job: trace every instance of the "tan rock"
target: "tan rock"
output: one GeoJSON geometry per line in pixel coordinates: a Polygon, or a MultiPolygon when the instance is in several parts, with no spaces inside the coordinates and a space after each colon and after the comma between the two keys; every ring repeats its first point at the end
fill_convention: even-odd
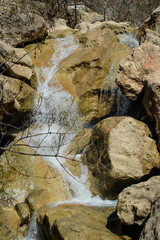
{"type": "Polygon", "coordinates": [[[140,226],[143,226],[146,221],[147,218],[151,212],[151,209],[152,203],[157,195],[159,194],[160,188],[160,176],[155,176],[151,178],[148,181],[139,183],[126,188],[119,194],[118,199],[117,209],[117,213],[121,221],[127,225],[132,225],[136,224],[140,226]]]}
{"type": "Polygon", "coordinates": [[[6,240],[10,240],[14,239],[17,235],[18,234],[19,218],[16,212],[17,211],[9,210],[2,210],[0,207],[0,233],[1,239],[6,240]]]}
{"type": "Polygon", "coordinates": [[[39,214],[37,220],[42,236],[46,239],[65,239],[63,240],[72,239],[86,240],[89,239],[96,240],[101,239],[116,240],[121,239],[106,229],[106,225],[107,217],[113,210],[113,208],[95,207],[90,207],[81,205],[69,204],[64,205],[60,205],[56,207],[44,207],[39,210],[39,214]]]}
{"type": "MultiPolygon", "coordinates": [[[[75,27],[79,29],[80,29],[80,33],[85,33],[93,29],[97,30],[102,29],[100,30],[107,28],[111,29],[112,30],[113,30],[116,35],[122,33],[126,33],[126,32],[130,33],[134,32],[134,28],[131,27],[128,23],[124,22],[118,23],[114,21],[107,21],[103,22],[99,21],[94,21],[96,22],[91,23],[88,21],[84,21],[82,22],[75,27]]],[[[78,32],[77,34],[79,34],[78,32]]]]}
{"type": "Polygon", "coordinates": [[[23,202],[19,202],[21,203],[17,203],[15,206],[15,209],[17,212],[20,218],[21,222],[21,226],[25,224],[28,224],[30,220],[31,216],[30,211],[28,204],[27,204],[23,202]]]}
{"type": "Polygon", "coordinates": [[[52,197],[50,191],[49,191],[46,189],[39,189],[41,190],[37,190],[30,193],[27,197],[25,201],[28,205],[30,209],[31,213],[32,215],[34,211],[37,210],[43,206],[47,204],[52,202],[52,197]]]}
{"type": "Polygon", "coordinates": [[[41,157],[37,156],[33,156],[35,152],[34,150],[22,141],[17,141],[19,142],[14,143],[10,150],[11,151],[5,153],[1,155],[0,168],[1,187],[0,192],[0,205],[10,205],[12,206],[19,202],[23,202],[28,195],[30,193],[36,190],[45,189],[49,191],[50,195],[50,201],[52,202],[63,201],[68,199],[70,193],[66,192],[66,187],[61,177],[58,172],[48,165],[41,157]]]}
{"type": "MultiPolygon", "coordinates": [[[[0,41],[0,62],[2,69],[2,73],[4,73],[4,75],[8,75],[8,76],[20,79],[26,81],[30,84],[33,77],[33,66],[32,61],[25,51],[21,50],[23,49],[14,48],[10,45],[3,43],[5,42],[0,41]]],[[[35,87],[36,83],[36,81],[34,84],[35,87]]]]}
{"type": "Polygon", "coordinates": [[[106,98],[109,98],[111,87],[115,86],[115,80],[118,68],[119,61],[130,53],[131,49],[127,46],[119,42],[116,36],[113,31],[106,27],[105,29],[97,28],[93,29],[84,34],[78,36],[80,47],[73,53],[65,59],[59,64],[59,69],[56,75],[56,77],[63,86],[67,85],[68,89],[72,89],[72,94],[77,98],[79,107],[81,112],[85,117],[85,121],[91,121],[101,117],[103,117],[110,113],[110,103],[107,107],[105,102],[106,98]],[[102,102],[100,99],[101,95],[100,89],[104,89],[107,96],[102,97],[102,102]],[[91,109],[85,109],[86,106],[91,109]],[[113,71],[112,77],[110,72],[113,71]],[[99,105],[97,109],[97,104],[99,105]],[[98,112],[99,108],[101,110],[98,112]]]}
{"type": "Polygon", "coordinates": [[[72,34],[76,32],[77,30],[71,28],[67,26],[56,23],[53,27],[48,30],[48,38],[55,38],[53,39],[58,38],[63,38],[70,34],[72,34]]]}
{"type": "Polygon", "coordinates": [[[158,166],[160,160],[160,156],[157,150],[156,142],[150,137],[151,133],[147,125],[130,117],[111,117],[103,120],[94,126],[90,145],[86,149],[82,157],[83,161],[88,165],[92,172],[92,174],[95,179],[95,184],[98,189],[103,197],[107,196],[111,198],[116,198],[118,193],[126,186],[132,183],[137,181],[144,175],[149,173],[152,168],[158,166]]]}
{"type": "Polygon", "coordinates": [[[136,100],[142,91],[143,87],[144,89],[145,81],[147,80],[154,77],[154,78],[159,79],[159,68],[160,70],[159,52],[158,48],[152,44],[146,42],[141,45],[137,48],[133,54],[124,59],[120,62],[120,70],[117,76],[116,84],[117,83],[124,95],[126,95],[129,99],[136,100]]]}
{"type": "Polygon", "coordinates": [[[92,130],[88,128],[85,128],[77,134],[71,141],[69,145],[65,151],[65,155],[67,156],[68,155],[73,155],[73,156],[82,152],[83,150],[89,143],[92,132],[92,130]]]}

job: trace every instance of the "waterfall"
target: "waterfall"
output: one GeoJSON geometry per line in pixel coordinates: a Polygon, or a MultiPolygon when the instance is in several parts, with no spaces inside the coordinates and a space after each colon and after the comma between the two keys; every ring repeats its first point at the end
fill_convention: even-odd
{"type": "MultiPolygon", "coordinates": [[[[81,174],[79,177],[73,176],[69,169],[62,167],[66,160],[62,155],[66,147],[75,134],[81,129],[83,124],[79,118],[78,110],[75,102],[72,96],[67,92],[63,90],[61,85],[59,84],[55,87],[51,87],[47,84],[54,78],[58,68],[58,64],[77,49],[78,45],[75,40],[73,36],[68,36],[68,37],[56,40],[60,48],[56,48],[52,58],[53,66],[49,68],[36,69],[37,75],[38,77],[41,72],[45,78],[45,82],[39,82],[38,90],[42,96],[41,102],[39,104],[37,101],[37,111],[34,112],[33,120],[34,124],[39,125],[32,132],[33,135],[42,134],[35,137],[28,138],[27,143],[35,146],[35,151],[43,155],[50,155],[50,157],[43,157],[45,161],[49,163],[53,168],[58,170],[66,182],[66,186],[68,183],[73,192],[73,197],[63,203],[75,203],[86,204],[92,206],[115,206],[116,201],[103,200],[98,196],[93,197],[89,189],[88,182],[88,168],[80,163],[80,156],[76,156],[76,160],[79,161],[81,168],[81,174]],[[58,157],[60,155],[63,157],[58,157]]],[[[28,235],[24,240],[39,240],[36,226],[36,216],[34,216],[31,222],[28,235]]],[[[53,206],[57,205],[62,203],[61,201],[57,203],[52,203],[53,206]]]]}
{"type": "Polygon", "coordinates": [[[139,41],[137,39],[135,34],[123,33],[122,35],[121,33],[119,40],[121,43],[125,43],[127,45],[133,50],[135,50],[139,45],[139,41]]]}

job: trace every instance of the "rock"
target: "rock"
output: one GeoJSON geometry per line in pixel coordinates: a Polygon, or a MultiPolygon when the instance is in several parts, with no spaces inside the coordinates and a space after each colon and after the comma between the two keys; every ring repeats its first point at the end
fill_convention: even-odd
{"type": "Polygon", "coordinates": [[[61,239],[65,240],[70,239],[77,239],[81,240],[81,239],[85,240],[89,239],[96,240],[101,239],[116,240],[121,239],[106,229],[106,223],[108,215],[113,211],[113,208],[97,207],[90,207],[81,205],[73,204],[64,204],[56,207],[44,207],[39,210],[39,214],[37,220],[40,232],[45,239],[61,239]]]}
{"type": "MultiPolygon", "coordinates": [[[[151,209],[152,203],[157,195],[159,194],[160,188],[160,176],[155,176],[151,178],[148,181],[139,183],[126,188],[119,194],[118,199],[117,209],[117,213],[121,221],[127,225],[132,225],[136,224],[143,227],[152,210],[151,209]]],[[[145,238],[148,239],[155,239],[153,238],[145,238]]]]}
{"type": "Polygon", "coordinates": [[[19,219],[18,215],[17,215],[16,211],[10,210],[2,210],[0,207],[0,233],[1,239],[6,240],[10,240],[15,239],[18,233],[19,219]]]}
{"type": "MultiPolygon", "coordinates": [[[[18,140],[18,142],[11,143],[10,147],[10,151],[5,153],[1,155],[0,160],[0,176],[1,180],[0,191],[0,205],[9,205],[13,206],[19,202],[23,202],[28,195],[30,193],[34,191],[44,189],[48,190],[50,194],[50,198],[49,198],[51,202],[64,201],[70,197],[70,192],[66,192],[66,187],[59,173],[50,166],[39,156],[33,156],[35,151],[24,142],[18,140]]],[[[24,132],[19,138],[24,137],[24,132]]],[[[49,200],[44,199],[45,202],[49,200]]]]}
{"type": "Polygon", "coordinates": [[[151,211],[148,221],[147,221],[143,230],[140,237],[140,240],[148,240],[152,239],[153,240],[160,239],[160,226],[159,222],[160,216],[160,205],[159,207],[160,199],[160,195],[158,194],[154,199],[152,202],[151,211]]]}
{"type": "MultiPolygon", "coordinates": [[[[32,85],[32,79],[34,78],[33,66],[32,61],[28,55],[27,56],[26,52],[21,49],[11,47],[11,46],[0,41],[0,63],[2,71],[3,74],[9,76],[9,77],[13,77],[27,82],[30,85],[32,85]]],[[[35,82],[34,84],[33,82],[33,86],[37,86],[37,82],[35,82]]]]}
{"type": "Polygon", "coordinates": [[[85,121],[93,121],[98,118],[106,116],[110,113],[110,106],[104,108],[105,104],[106,105],[105,101],[109,96],[103,97],[101,102],[100,100],[100,95],[101,89],[106,90],[106,95],[111,95],[110,91],[112,87],[116,87],[115,80],[118,68],[119,61],[130,53],[131,49],[125,45],[120,43],[117,38],[113,31],[106,27],[104,29],[99,28],[93,29],[84,34],[80,34],[78,38],[79,38],[80,47],[73,53],[63,60],[59,65],[59,69],[57,72],[56,77],[63,86],[67,86],[72,89],[72,93],[77,99],[78,103],[81,113],[85,115],[85,121]],[[91,109],[84,109],[86,105],[91,109]],[[97,105],[98,101],[100,103],[97,110],[97,105]],[[111,70],[113,73],[111,77],[111,70]],[[100,112],[97,111],[101,108],[100,112]]]}
{"type": "Polygon", "coordinates": [[[150,79],[159,79],[160,59],[159,55],[159,51],[157,47],[150,43],[144,43],[138,47],[132,55],[130,55],[124,59],[120,62],[120,70],[118,74],[117,73],[117,78],[116,82],[117,84],[120,88],[123,94],[127,96],[129,99],[136,100],[142,91],[144,87],[146,81],[150,79]]]}
{"type": "MultiPolygon", "coordinates": [[[[144,93],[143,104],[146,110],[148,115],[151,119],[155,120],[156,125],[155,128],[158,138],[159,141],[158,146],[159,150],[160,148],[160,106],[159,108],[160,100],[160,68],[155,73],[154,71],[148,80],[145,85],[144,93]]],[[[160,67],[160,62],[159,61],[159,66],[156,67],[160,67]]]]}
{"type": "Polygon", "coordinates": [[[64,154],[67,156],[68,155],[73,155],[73,156],[77,154],[80,154],[89,143],[90,142],[90,138],[92,133],[92,130],[88,128],[85,128],[77,134],[71,141],[64,154]]]}
{"type": "Polygon", "coordinates": [[[63,38],[70,34],[75,33],[76,31],[76,30],[69,27],[63,24],[64,25],[56,23],[53,27],[48,30],[48,38],[56,38],[54,39],[59,38],[63,38]]]}
{"type": "Polygon", "coordinates": [[[119,34],[126,33],[130,33],[134,32],[134,28],[131,27],[127,22],[123,22],[119,23],[112,21],[107,21],[103,22],[99,21],[93,22],[91,23],[87,21],[84,21],[80,23],[75,27],[78,29],[80,29],[80,34],[85,33],[93,29],[98,30],[100,29],[101,30],[108,28],[112,30],[116,35],[119,34]]]}
{"type": "Polygon", "coordinates": [[[144,175],[148,174],[152,168],[158,166],[160,160],[160,156],[157,150],[156,142],[151,138],[151,133],[147,125],[130,117],[110,117],[103,120],[94,126],[91,138],[90,145],[86,149],[82,157],[83,161],[88,165],[92,172],[92,174],[95,180],[95,184],[98,189],[100,189],[101,196],[105,197],[116,198],[120,191],[125,187],[137,181],[144,175]]]}
{"type": "Polygon", "coordinates": [[[102,14],[98,14],[98,13],[94,11],[89,8],[87,8],[84,4],[84,9],[78,9],[78,16],[80,20],[80,24],[84,22],[90,22],[90,23],[99,21],[99,23],[102,19],[103,21],[103,16],[102,14]]]}
{"type": "Polygon", "coordinates": [[[26,8],[25,9],[26,4],[21,4],[20,0],[19,2],[14,1],[11,3],[5,0],[3,0],[2,2],[1,0],[0,13],[0,27],[2,30],[0,34],[0,38],[1,40],[14,46],[21,47],[31,42],[38,40],[42,40],[47,34],[47,29],[45,20],[40,16],[36,14],[33,13],[26,8]]]}
{"type": "Polygon", "coordinates": [[[83,117],[82,118],[84,122],[86,121],[90,122],[95,120],[98,119],[105,117],[110,114],[112,110],[112,106],[114,102],[114,99],[115,95],[113,91],[113,95],[110,90],[106,91],[108,90],[104,91],[99,89],[94,89],[92,90],[87,91],[79,97],[78,105],[80,112],[81,113],[83,117]]]}
{"type": "Polygon", "coordinates": [[[9,122],[12,124],[17,123],[15,122],[20,122],[24,117],[28,113],[35,108],[35,99],[37,99],[41,97],[39,95],[34,89],[24,82],[18,79],[9,77],[2,75],[0,75],[0,101],[1,105],[0,110],[0,116],[2,116],[4,122],[9,122]]]}
{"type": "Polygon", "coordinates": [[[159,35],[160,33],[160,6],[154,10],[149,18],[147,18],[143,24],[139,27],[139,30],[141,42],[146,41],[151,41],[153,42],[154,35],[157,34],[159,35]],[[149,34],[150,36],[152,32],[152,37],[149,37],[149,34]]]}
{"type": "Polygon", "coordinates": [[[29,224],[30,218],[30,210],[28,204],[27,204],[23,202],[19,202],[21,203],[17,203],[15,206],[15,209],[17,212],[20,218],[21,222],[21,226],[25,224],[29,224]]]}
{"type": "Polygon", "coordinates": [[[52,197],[50,191],[49,191],[46,189],[39,189],[41,190],[37,190],[32,192],[27,196],[26,200],[25,200],[29,207],[32,215],[35,210],[37,210],[42,207],[42,206],[52,202],[52,197]]]}

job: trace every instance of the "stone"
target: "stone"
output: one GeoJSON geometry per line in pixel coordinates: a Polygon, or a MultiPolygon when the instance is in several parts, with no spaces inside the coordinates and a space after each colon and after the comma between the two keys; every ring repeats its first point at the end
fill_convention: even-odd
{"type": "Polygon", "coordinates": [[[158,47],[154,46],[152,43],[148,43],[146,42],[141,45],[137,48],[136,49],[133,54],[128,56],[121,61],[120,64],[120,69],[117,75],[116,83],[120,88],[123,94],[132,100],[136,100],[141,93],[144,87],[146,81],[150,79],[159,79],[160,60],[159,62],[160,57],[158,47]]]}
{"type": "Polygon", "coordinates": [[[41,190],[37,190],[30,193],[29,194],[25,200],[25,201],[28,205],[30,209],[32,216],[33,214],[33,212],[37,210],[42,207],[42,206],[52,202],[52,197],[50,193],[47,189],[39,189],[41,190]]]}
{"type": "Polygon", "coordinates": [[[39,214],[37,220],[38,225],[42,236],[47,240],[57,239],[61,239],[65,240],[70,239],[70,240],[74,239],[85,240],[89,239],[96,240],[105,239],[112,240],[116,240],[121,239],[106,229],[106,223],[108,215],[113,211],[113,208],[97,207],[92,207],[75,204],[63,204],[55,207],[44,207],[39,210],[39,214]]]}
{"type": "Polygon", "coordinates": [[[69,145],[65,151],[65,156],[70,155],[76,156],[74,155],[78,154],[82,153],[82,152],[87,145],[89,144],[91,135],[92,134],[92,130],[88,128],[85,128],[77,134],[71,141],[69,145]]]}
{"type": "MultiPolygon", "coordinates": [[[[94,121],[102,117],[107,116],[110,112],[111,107],[109,106],[106,107],[106,100],[111,94],[111,89],[116,87],[115,80],[118,69],[119,61],[133,51],[127,46],[119,42],[118,39],[112,30],[106,27],[107,28],[98,28],[92,29],[84,34],[77,35],[79,42],[79,46],[76,51],[71,54],[66,58],[60,62],[56,76],[57,80],[65,87],[67,84],[68,89],[72,89],[72,94],[76,97],[80,111],[86,122],[90,121],[94,121]],[[101,89],[104,90],[107,96],[100,100],[101,89]],[[89,110],[84,107],[89,107],[89,110]],[[99,104],[98,109],[97,106],[98,102],[99,104]],[[113,73],[111,76],[111,72],[113,73]]],[[[108,101],[110,106],[110,99],[109,101],[108,101]]]]}
{"type": "MultiPolygon", "coordinates": [[[[0,156],[0,176],[1,180],[0,191],[0,205],[3,206],[7,205],[12,206],[20,202],[24,202],[24,201],[29,194],[34,191],[44,189],[50,193],[50,198],[49,198],[51,202],[64,201],[71,197],[71,193],[66,190],[66,186],[62,178],[59,173],[50,166],[39,156],[34,156],[35,151],[24,142],[19,139],[26,138],[23,131],[22,134],[13,142],[8,147],[8,151],[0,156]]],[[[45,202],[49,200],[44,199],[45,202]]],[[[49,196],[48,192],[46,196],[49,196]]]]}
{"type": "MultiPolygon", "coordinates": [[[[102,30],[108,28],[112,30],[116,35],[121,33],[130,33],[134,32],[134,28],[133,28],[126,22],[116,23],[118,22],[112,21],[107,21],[103,22],[99,21],[89,23],[91,22],[87,21],[84,21],[78,24],[77,24],[76,28],[79,29],[80,29],[80,34],[85,33],[93,29],[97,30],[101,29],[102,30]]],[[[77,34],[79,34],[78,32],[77,34]]]]}
{"type": "Polygon", "coordinates": [[[1,207],[0,210],[0,233],[1,239],[6,240],[15,239],[18,233],[19,222],[19,218],[16,212],[17,211],[9,210],[3,210],[1,207]]]}
{"type": "Polygon", "coordinates": [[[160,204],[160,196],[158,193],[153,200],[151,206],[151,212],[149,218],[144,227],[141,234],[140,239],[141,240],[148,240],[152,239],[153,240],[160,239],[160,204]]]}
{"type": "Polygon", "coordinates": [[[91,138],[90,145],[86,149],[82,157],[83,162],[87,164],[90,169],[95,180],[95,187],[99,189],[102,197],[116,198],[117,196],[123,188],[135,182],[139,181],[142,176],[148,174],[152,168],[157,167],[160,161],[160,156],[157,149],[156,143],[151,137],[151,133],[147,125],[141,122],[130,117],[110,117],[101,121],[94,126],[91,138]]]}
{"type": "MultiPolygon", "coordinates": [[[[3,43],[5,42],[0,41],[0,63],[2,71],[2,74],[25,81],[29,84],[31,85],[32,79],[34,77],[33,66],[32,61],[25,51],[22,51],[24,50],[17,48],[13,48],[11,45],[7,44],[3,43]]],[[[33,85],[35,86],[36,85],[36,81],[33,85]]]]}
{"type": "Polygon", "coordinates": [[[55,24],[54,25],[54,26],[48,30],[48,38],[55,38],[53,39],[59,38],[63,38],[70,34],[72,34],[76,32],[76,30],[69,27],[63,24],[63,26],[60,22],[59,24],[57,23],[55,24]]]}
{"type": "Polygon", "coordinates": [[[2,30],[0,34],[0,39],[5,42],[17,47],[22,47],[27,44],[34,41],[44,39],[47,34],[47,26],[45,21],[43,17],[32,12],[27,8],[26,9],[27,4],[22,4],[19,0],[18,2],[14,1],[11,3],[5,0],[3,0],[2,2],[1,0],[0,13],[0,27],[2,30]]]}
{"type": "Polygon", "coordinates": [[[146,38],[148,38],[148,33],[149,33],[151,32],[147,30],[151,30],[151,31],[155,33],[160,34],[160,6],[158,7],[151,13],[150,17],[145,20],[143,24],[139,27],[140,36],[141,42],[150,40],[146,38]]]}
{"type": "MultiPolygon", "coordinates": [[[[154,176],[147,181],[132,185],[131,186],[126,188],[120,193],[118,197],[117,210],[118,217],[119,217],[121,221],[127,225],[133,225],[135,224],[143,227],[144,225],[151,213],[151,219],[152,217],[153,210],[151,210],[153,204],[152,203],[156,197],[159,193],[160,189],[160,176],[154,176]]],[[[151,237],[152,238],[145,238],[148,239],[155,239],[151,237]]]]}
{"type": "Polygon", "coordinates": [[[28,204],[27,204],[24,202],[19,202],[21,203],[17,203],[15,206],[15,209],[17,212],[20,218],[21,222],[21,226],[25,224],[29,224],[30,218],[30,210],[28,204]]]}
{"type": "Polygon", "coordinates": [[[0,116],[2,116],[4,122],[10,122],[10,124],[13,124],[17,122],[20,122],[30,111],[35,109],[35,100],[41,97],[39,95],[34,89],[24,82],[18,79],[5,76],[0,74],[0,101],[1,105],[0,110],[0,116]]]}

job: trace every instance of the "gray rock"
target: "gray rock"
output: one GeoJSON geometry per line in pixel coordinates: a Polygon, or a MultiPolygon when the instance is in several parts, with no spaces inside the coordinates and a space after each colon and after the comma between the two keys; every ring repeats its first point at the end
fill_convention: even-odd
{"type": "Polygon", "coordinates": [[[43,39],[47,32],[47,29],[45,20],[40,16],[29,11],[25,4],[22,4],[19,0],[17,3],[14,1],[9,1],[3,0],[2,2],[1,0],[0,13],[0,27],[2,30],[0,34],[0,39],[7,43],[9,43],[14,46],[23,46],[30,42],[37,40],[43,39]]]}
{"type": "Polygon", "coordinates": [[[154,199],[152,203],[151,212],[150,216],[141,234],[140,239],[141,240],[155,240],[160,239],[160,194],[158,194],[154,199]]]}
{"type": "MultiPolygon", "coordinates": [[[[140,226],[143,226],[145,222],[151,211],[152,202],[157,195],[159,194],[160,190],[160,176],[151,177],[148,181],[139,183],[126,188],[119,194],[118,199],[117,209],[117,213],[121,221],[127,225],[131,225],[136,224],[140,226]]],[[[150,240],[155,238],[146,238],[150,240]]]]}

